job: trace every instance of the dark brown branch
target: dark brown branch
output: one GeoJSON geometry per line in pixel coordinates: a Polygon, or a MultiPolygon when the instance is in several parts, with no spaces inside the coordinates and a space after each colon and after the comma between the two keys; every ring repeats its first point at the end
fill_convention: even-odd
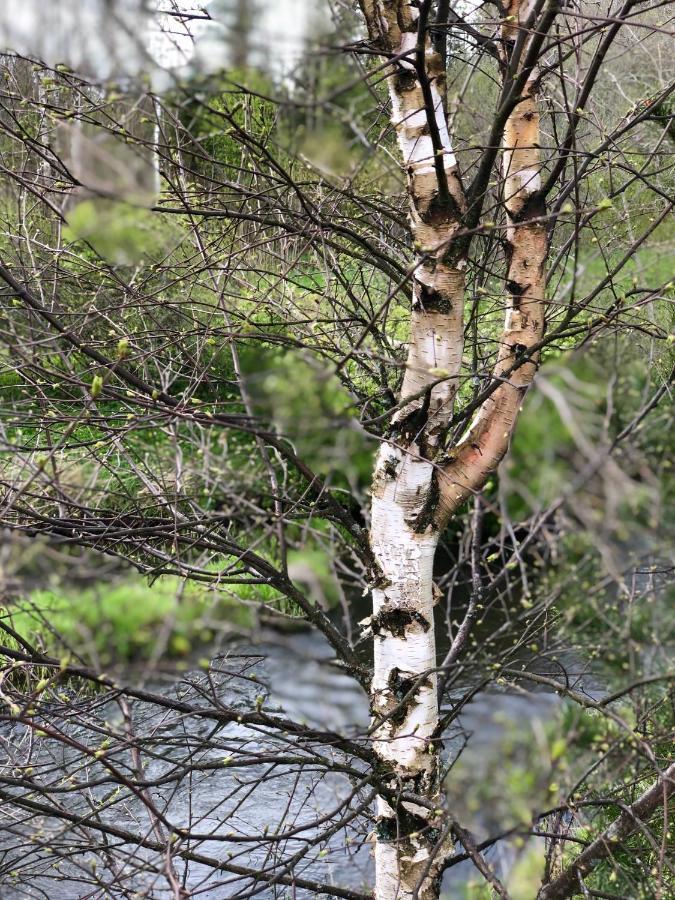
{"type": "Polygon", "coordinates": [[[632,804],[624,808],[622,814],[607,828],[556,878],[540,890],[537,900],[564,900],[580,893],[579,879],[585,878],[602,860],[607,858],[627,839],[644,827],[656,810],[664,806],[675,790],[675,763],[669,766],[650,787],[632,804]]]}

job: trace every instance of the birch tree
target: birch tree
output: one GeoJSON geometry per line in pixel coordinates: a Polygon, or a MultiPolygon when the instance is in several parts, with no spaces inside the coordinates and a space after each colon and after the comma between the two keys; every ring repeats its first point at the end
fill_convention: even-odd
{"type": "MultiPolygon", "coordinates": [[[[672,26],[660,3],[611,4],[603,11],[546,0],[455,8],[443,0],[365,0],[333,8],[335,36],[321,39],[293,75],[246,72],[246,47],[227,35],[240,69],[215,75],[196,71],[159,92],[142,82],[112,84],[9,48],[3,63],[0,162],[6,181],[0,213],[0,277],[3,283],[1,524],[8,534],[58,550],[76,547],[126,563],[150,579],[171,578],[211,593],[204,661],[166,696],[119,666],[112,675],[92,634],[93,655],[33,609],[46,634],[24,634],[13,602],[1,622],[4,763],[0,782],[7,832],[34,846],[37,885],[55,855],[91,890],[164,890],[177,899],[205,890],[248,896],[287,890],[365,900],[430,900],[440,895],[442,876],[467,859],[494,896],[510,897],[507,877],[486,851],[509,838],[546,841],[546,863],[531,891],[542,898],[574,896],[600,866],[635,839],[667,889],[668,868],[653,822],[666,812],[674,777],[666,752],[667,650],[656,617],[648,639],[655,661],[597,699],[555,654],[567,641],[564,583],[586,593],[594,627],[607,616],[603,653],[618,642],[609,582],[632,618],[637,597],[649,604],[667,567],[637,562],[620,573],[586,492],[601,479],[604,517],[618,519],[623,493],[659,511],[650,457],[639,436],[669,398],[668,307],[673,298],[670,274],[639,259],[672,245],[672,72],[648,62],[661,56],[672,26]],[[555,693],[586,718],[556,741],[595,732],[615,782],[595,781],[600,763],[586,752],[562,789],[557,741],[546,748],[547,786],[527,821],[509,822],[478,841],[457,806],[462,761],[473,752],[461,713],[479,694],[538,689],[555,693]],[[232,623],[212,624],[231,612],[222,597],[261,621],[312,627],[369,707],[370,728],[313,724],[268,703],[277,685],[265,683],[255,653],[229,655],[224,640],[244,640],[232,623]],[[520,413],[534,394],[551,402],[578,455],[553,496],[515,521],[501,488],[520,413]],[[588,423],[575,362],[592,357],[601,338],[609,359],[604,408],[588,423]],[[375,865],[361,884],[320,873],[337,840],[350,861],[372,845],[375,865]],[[553,586],[542,571],[562,556],[566,532],[599,533],[553,586]],[[645,385],[634,404],[620,378],[636,354],[645,385]],[[251,802],[279,818],[245,828],[237,817],[251,802]],[[340,791],[318,810],[316,797],[339,781],[340,791]],[[277,779],[289,793],[282,809],[273,802],[277,779]],[[192,800],[199,790],[208,792],[208,815],[192,800]],[[638,76],[623,54],[643,54],[638,76]],[[454,726],[467,745],[447,747],[454,726]],[[609,598],[600,615],[592,604],[596,595],[609,598]],[[363,595],[373,609],[356,621],[363,595]],[[77,775],[58,768],[68,753],[77,775]],[[579,588],[574,571],[591,572],[579,588]]],[[[165,14],[185,33],[212,14],[170,3],[165,14]]],[[[235,6],[255,47],[255,9],[235,6]]],[[[525,450],[543,481],[543,450],[535,439],[525,450]]],[[[8,848],[7,877],[21,864],[8,848]]]]}
{"type": "Polygon", "coordinates": [[[409,350],[398,410],[391,422],[391,438],[381,445],[374,473],[371,539],[375,560],[372,627],[375,645],[372,703],[377,732],[376,752],[394,771],[404,789],[420,791],[432,802],[431,810],[403,802],[399,811],[380,800],[380,826],[387,836],[376,848],[378,897],[437,896],[436,871],[444,856],[433,849],[437,840],[432,809],[438,800],[438,717],[433,606],[433,562],[439,534],[467,498],[480,491],[505,454],[523,397],[535,372],[539,342],[543,334],[546,245],[545,208],[539,153],[539,115],[536,95],[538,52],[557,11],[553,4],[509,4],[500,33],[500,66],[504,84],[489,144],[500,143],[504,201],[508,219],[506,238],[506,318],[494,375],[496,384],[457,443],[448,440],[463,352],[465,271],[471,231],[479,222],[483,185],[479,182],[465,195],[444,107],[445,71],[429,30],[430,3],[413,3],[363,4],[372,44],[394,61],[388,79],[392,116],[408,181],[411,229],[415,252],[409,350]]]}

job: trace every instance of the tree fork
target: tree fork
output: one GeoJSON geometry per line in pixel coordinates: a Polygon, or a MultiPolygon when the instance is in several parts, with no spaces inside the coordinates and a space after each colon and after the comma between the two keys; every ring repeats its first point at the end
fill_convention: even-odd
{"type": "MultiPolygon", "coordinates": [[[[536,370],[536,359],[527,357],[481,407],[464,440],[449,454],[445,446],[448,425],[452,417],[463,351],[464,272],[469,241],[459,236],[467,206],[443,108],[445,69],[427,31],[428,3],[362,1],[362,6],[372,44],[395,60],[388,81],[392,115],[408,183],[411,231],[417,256],[413,287],[409,348],[398,410],[391,423],[390,441],[381,445],[374,470],[370,540],[378,575],[373,580],[374,673],[371,692],[375,753],[390,781],[437,804],[440,796],[437,686],[432,573],[439,535],[451,516],[473,492],[480,490],[505,453],[523,395],[536,370]],[[418,685],[402,704],[402,685],[418,685]]],[[[503,134],[502,175],[507,216],[508,268],[506,275],[506,319],[494,375],[497,379],[542,338],[544,323],[543,296],[547,245],[539,173],[539,115],[535,96],[536,78],[534,70],[525,78],[522,94],[506,120],[503,134]]],[[[404,801],[394,808],[380,796],[376,837],[376,897],[380,900],[437,897],[443,860],[451,846],[451,834],[441,841],[434,811],[404,801]]],[[[526,42],[519,59],[525,59],[534,46],[523,30],[530,13],[512,0],[502,26],[502,63],[507,78],[513,45],[526,42]]]]}

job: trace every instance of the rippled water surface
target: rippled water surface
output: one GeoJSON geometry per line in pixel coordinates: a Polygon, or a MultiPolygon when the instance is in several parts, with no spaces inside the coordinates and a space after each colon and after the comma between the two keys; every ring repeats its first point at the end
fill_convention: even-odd
{"type": "MultiPolygon", "coordinates": [[[[175,715],[137,700],[132,707],[135,733],[152,736],[144,754],[144,777],[150,781],[163,777],[192,752],[197,769],[189,777],[152,788],[152,800],[174,824],[213,838],[199,843],[198,853],[255,867],[270,864],[270,846],[226,841],[228,835],[257,835],[265,828],[273,834],[284,821],[300,827],[337,806],[349,793],[352,785],[344,775],[324,772],[318,780],[311,766],[279,766],[271,772],[267,756],[288,751],[281,737],[233,722],[215,731],[213,721],[189,719],[189,730],[175,715]],[[222,763],[230,751],[246,755],[250,764],[234,772],[222,763]],[[260,776],[267,779],[263,787],[253,788],[260,776]]],[[[361,734],[368,723],[368,700],[356,683],[329,663],[332,655],[322,638],[306,632],[284,637],[268,632],[260,644],[237,647],[212,663],[209,677],[222,703],[246,711],[254,708],[261,691],[269,690],[264,709],[282,711],[290,718],[347,735],[361,734]],[[243,663],[256,680],[231,676],[243,663]]],[[[1,814],[0,863],[3,872],[20,870],[21,877],[0,882],[0,898],[43,897],[64,900],[107,896],[81,884],[80,870],[89,876],[93,858],[73,827],[72,854],[58,861],[56,870],[48,849],[50,832],[57,839],[63,824],[38,816],[21,820],[8,808],[1,814]],[[28,839],[37,829],[42,837],[36,844],[28,839]]],[[[477,773],[490,764],[507,728],[516,723],[525,730],[550,719],[560,701],[555,694],[543,692],[532,694],[481,692],[465,707],[453,733],[448,735],[444,752],[450,756],[459,744],[458,726],[469,740],[465,751],[477,773]]],[[[370,845],[361,843],[365,827],[356,820],[353,843],[346,847],[344,831],[334,836],[321,856],[299,866],[296,875],[367,891],[372,881],[370,845]]],[[[107,824],[150,835],[154,832],[142,801],[128,794],[117,806],[110,783],[74,792],[61,796],[69,811],[83,816],[101,813],[107,824]]],[[[69,747],[45,740],[45,751],[30,746],[25,731],[18,725],[2,734],[16,761],[30,754],[33,767],[49,764],[64,785],[70,779],[97,779],[97,763],[84,763],[76,746],[69,747]]],[[[194,896],[217,900],[237,896],[242,882],[197,862],[175,860],[175,872],[194,896]]],[[[55,723],[76,743],[92,745],[91,725],[108,720],[121,730],[120,705],[108,699],[102,707],[94,702],[88,719],[73,725],[65,719],[55,723]]],[[[126,863],[123,881],[145,897],[162,898],[171,896],[166,879],[139,872],[146,851],[136,848],[126,863]]],[[[168,697],[199,702],[206,675],[198,671],[145,686],[168,697]]],[[[471,874],[471,864],[465,861],[445,873],[444,895],[457,897],[460,886],[471,874]]],[[[487,855],[502,871],[508,867],[512,850],[504,844],[491,848],[487,855]]],[[[258,885],[256,897],[307,896],[301,891],[291,892],[258,885]]],[[[302,837],[283,846],[286,856],[302,848],[302,837]]],[[[484,810],[483,825],[490,830],[490,809],[484,810]]],[[[130,755],[124,750],[119,757],[119,764],[130,755]]]]}

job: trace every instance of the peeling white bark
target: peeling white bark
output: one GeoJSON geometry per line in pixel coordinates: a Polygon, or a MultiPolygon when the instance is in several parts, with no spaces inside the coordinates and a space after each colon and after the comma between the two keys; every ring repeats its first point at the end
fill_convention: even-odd
{"type": "MultiPolygon", "coordinates": [[[[396,128],[399,145],[404,163],[409,172],[413,171],[415,175],[435,175],[434,161],[435,153],[431,135],[422,133],[428,129],[429,114],[423,102],[419,85],[412,93],[414,97],[409,97],[407,91],[399,91],[394,87],[390,92],[392,111],[392,122],[396,128]]],[[[444,166],[447,171],[455,170],[457,163],[449,133],[441,95],[435,82],[431,80],[430,87],[432,98],[432,113],[440,137],[444,166]]],[[[401,71],[414,74],[415,66],[412,58],[417,42],[417,32],[407,32],[402,35],[399,53],[408,53],[408,57],[400,60],[401,71]]],[[[424,56],[431,59],[435,53],[428,39],[424,56]]]]}
{"type": "MultiPolygon", "coordinates": [[[[401,853],[394,842],[377,841],[375,852],[376,874],[376,892],[377,900],[412,900],[417,882],[429,858],[429,851],[418,838],[412,838],[406,852],[401,853]]],[[[380,800],[378,810],[379,816],[386,816],[388,807],[384,801],[380,800]]],[[[417,894],[421,899],[430,897],[428,887],[417,894]]]]}
{"type": "MultiPolygon", "coordinates": [[[[364,0],[363,7],[371,34],[385,51],[398,58],[388,79],[392,116],[409,189],[411,233],[420,256],[414,274],[408,355],[400,396],[407,401],[392,419],[391,439],[380,446],[373,480],[370,540],[376,569],[373,573],[373,612],[374,672],[371,691],[375,752],[392,779],[392,786],[406,786],[436,803],[438,795],[438,748],[432,739],[438,726],[436,655],[433,613],[433,563],[439,535],[433,516],[437,502],[437,455],[441,452],[457,389],[463,346],[464,259],[450,253],[464,202],[442,100],[444,73],[427,34],[424,47],[425,81],[431,97],[428,110],[416,67],[418,9],[408,3],[364,0]],[[441,157],[447,186],[439,184],[437,157],[441,157]]],[[[426,806],[400,803],[395,810],[381,797],[378,804],[379,821],[376,848],[376,900],[410,900],[422,879],[418,894],[420,900],[437,898],[437,878],[441,857],[426,870],[433,841],[433,815],[426,806]]]]}
{"type": "MultiPolygon", "coordinates": [[[[392,117],[410,187],[412,232],[419,247],[430,255],[416,271],[409,349],[401,396],[415,398],[394,417],[394,426],[404,422],[414,411],[423,409],[425,401],[421,394],[429,387],[425,422],[421,422],[419,434],[410,433],[393,445],[382,445],[376,465],[372,503],[371,544],[379,569],[379,585],[373,589],[373,622],[377,629],[374,640],[373,716],[386,718],[376,735],[375,752],[403,775],[433,770],[435,762],[429,751],[429,740],[438,722],[435,675],[430,675],[403,712],[387,720],[386,715],[400,703],[393,682],[416,677],[435,667],[432,572],[438,537],[434,526],[419,527],[418,520],[428,504],[433,503],[434,477],[433,452],[439,445],[440,435],[452,412],[462,354],[464,274],[461,269],[448,266],[442,258],[459,224],[450,214],[436,222],[428,214],[428,206],[439,192],[433,141],[429,133],[429,115],[433,115],[442,146],[444,169],[456,178],[456,165],[439,90],[435,80],[429,76],[433,110],[426,110],[412,57],[418,40],[416,31],[402,32],[396,53],[410,55],[400,61],[400,71],[389,78],[392,117]],[[383,623],[389,614],[401,617],[400,634],[383,623]]],[[[426,66],[432,72],[434,52],[427,36],[425,51],[426,66]]]]}
{"type": "MultiPolygon", "coordinates": [[[[383,622],[374,632],[374,676],[372,686],[373,714],[384,717],[399,704],[400,698],[392,687],[392,672],[398,672],[401,680],[419,676],[436,666],[433,615],[433,563],[437,542],[436,531],[422,535],[415,532],[410,523],[421,511],[420,497],[424,502],[429,492],[433,468],[429,462],[384,447],[380,455],[388,467],[396,458],[400,470],[395,478],[376,473],[383,486],[372,499],[371,545],[383,577],[384,586],[373,589],[373,622],[383,622]],[[386,625],[386,614],[401,615],[400,634],[386,625]]],[[[376,733],[375,749],[380,757],[389,761],[395,770],[405,773],[430,769],[429,742],[438,721],[436,677],[432,674],[416,692],[414,702],[408,705],[400,722],[394,717],[386,721],[376,733]]]]}
{"type": "MultiPolygon", "coordinates": [[[[433,797],[437,789],[436,754],[430,741],[438,724],[436,673],[426,674],[437,665],[433,617],[433,563],[437,542],[437,533],[417,534],[409,523],[421,511],[420,500],[428,496],[433,469],[430,463],[384,445],[379,455],[372,507],[371,546],[382,573],[382,586],[373,589],[374,673],[371,696],[374,720],[384,722],[375,732],[374,748],[379,758],[404,780],[423,775],[433,797]],[[410,703],[401,708],[401,700],[418,675],[423,679],[410,703]],[[404,616],[389,625],[390,617],[400,613],[404,616]],[[395,463],[399,469],[394,477],[390,474],[395,463]]],[[[375,841],[376,897],[380,900],[411,900],[429,859],[429,841],[415,832],[399,837],[394,833],[375,841]]],[[[397,815],[381,797],[378,802],[379,823],[397,823],[397,815]]],[[[422,823],[429,820],[429,810],[404,803],[408,812],[417,815],[422,823]]],[[[428,879],[419,894],[421,898],[436,896],[433,881],[428,879]]]]}

